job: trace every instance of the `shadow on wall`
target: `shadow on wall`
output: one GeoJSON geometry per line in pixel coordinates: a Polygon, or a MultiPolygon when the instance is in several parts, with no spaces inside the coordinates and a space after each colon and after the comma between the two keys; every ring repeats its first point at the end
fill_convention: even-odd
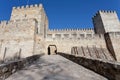
{"type": "Polygon", "coordinates": [[[88,46],[85,47],[81,46],[75,46],[71,48],[71,54],[74,55],[80,56],[83,57],[95,58],[98,59],[96,58],[100,59],[105,60],[115,61],[115,59],[114,58],[108,50],[107,48],[97,47],[94,45],[90,47],[88,46]]]}

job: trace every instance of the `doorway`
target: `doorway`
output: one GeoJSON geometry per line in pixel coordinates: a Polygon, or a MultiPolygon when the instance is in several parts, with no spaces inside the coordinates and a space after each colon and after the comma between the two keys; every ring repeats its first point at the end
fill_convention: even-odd
{"type": "Polygon", "coordinates": [[[57,49],[56,45],[49,45],[48,48],[48,55],[52,55],[57,54],[57,49]]]}

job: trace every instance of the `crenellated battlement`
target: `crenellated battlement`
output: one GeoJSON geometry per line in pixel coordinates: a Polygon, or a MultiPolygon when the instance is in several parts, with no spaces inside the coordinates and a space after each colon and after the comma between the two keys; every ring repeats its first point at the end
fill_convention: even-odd
{"type": "Polygon", "coordinates": [[[42,5],[43,4],[36,4],[34,5],[29,5],[23,6],[13,7],[10,20],[21,19],[27,19],[34,18],[38,19],[38,17],[40,21],[41,16],[40,18],[40,14],[43,18],[44,17],[43,13],[44,14],[46,15],[44,11],[44,9],[42,5]]]}
{"type": "Polygon", "coordinates": [[[100,39],[98,40],[102,39],[103,40],[104,39],[104,35],[103,34],[99,34],[87,33],[75,33],[77,34],[69,33],[60,33],[62,34],[58,33],[53,33],[55,34],[47,34],[47,39],[50,40],[82,40],[80,39],[89,40],[93,39],[97,40],[100,39]]]}
{"type": "Polygon", "coordinates": [[[97,12],[106,13],[116,13],[116,11],[110,10],[100,10],[97,12]]]}
{"type": "Polygon", "coordinates": [[[37,4],[33,5],[29,5],[23,6],[13,7],[13,11],[15,9],[21,9],[34,8],[42,8],[42,4],[37,4]]]}
{"type": "Polygon", "coordinates": [[[9,22],[6,20],[2,21],[0,21],[0,24],[7,24],[9,22]]]}
{"type": "Polygon", "coordinates": [[[74,29],[70,29],[66,28],[68,29],[52,29],[48,30],[51,32],[51,31],[55,32],[64,31],[94,31],[94,29],[92,28],[86,28],[78,29],[80,28],[74,29]]]}
{"type": "Polygon", "coordinates": [[[114,14],[115,13],[116,15],[116,11],[110,10],[101,10],[97,11],[97,13],[91,18],[93,19],[98,16],[100,16],[100,13],[109,13],[107,14],[111,13],[109,14],[113,13],[114,14]]]}
{"type": "Polygon", "coordinates": [[[0,28],[2,25],[2,27],[7,25],[9,21],[3,20],[5,21],[0,21],[0,28]]]}

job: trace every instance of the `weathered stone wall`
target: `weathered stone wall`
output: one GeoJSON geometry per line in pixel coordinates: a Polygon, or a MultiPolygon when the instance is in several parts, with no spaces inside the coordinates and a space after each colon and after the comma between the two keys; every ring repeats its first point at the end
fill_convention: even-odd
{"type": "Polygon", "coordinates": [[[120,61],[120,44],[119,46],[120,42],[120,32],[109,32],[111,33],[107,33],[105,34],[106,42],[107,46],[109,50],[119,63],[120,61]]]}
{"type": "Polygon", "coordinates": [[[96,59],[83,57],[71,55],[70,54],[58,53],[60,55],[78,64],[83,66],[96,72],[97,73],[98,73],[106,77],[110,80],[120,80],[120,63],[114,62],[112,62],[105,60],[104,61],[100,59],[96,59]]]}
{"type": "Polygon", "coordinates": [[[108,50],[107,48],[100,47],[96,47],[96,45],[92,46],[85,46],[87,47],[79,46],[75,46],[71,48],[71,54],[82,57],[91,58],[93,58],[105,60],[115,61],[115,59],[114,58],[108,50]]]}
{"type": "Polygon", "coordinates": [[[94,36],[94,30],[92,29],[75,29],[77,30],[73,29],[65,29],[63,30],[49,30],[47,33],[47,38],[48,40],[57,39],[78,39],[82,38],[80,39],[85,38],[93,38],[93,36],[96,37],[98,36],[94,36]]]}
{"type": "Polygon", "coordinates": [[[44,44],[46,47],[45,52],[46,50],[46,54],[48,50],[47,49],[49,45],[56,45],[57,47],[57,51],[60,52],[71,53],[71,48],[74,46],[81,46],[85,47],[90,46],[88,47],[93,47],[93,46],[106,48],[106,46],[105,41],[103,36],[99,37],[101,36],[98,36],[96,37],[91,38],[93,37],[90,38],[86,38],[74,39],[76,38],[70,39],[57,39],[57,38],[50,40],[51,39],[46,39],[46,43],[44,44]]]}
{"type": "Polygon", "coordinates": [[[6,23],[4,21],[4,25],[3,22],[1,22],[0,27],[0,58],[2,61],[5,54],[5,59],[10,59],[11,57],[18,56],[20,53],[20,57],[25,57],[33,55],[34,51],[33,53],[34,41],[34,37],[36,29],[36,21],[33,19],[24,19],[20,20],[10,21],[6,23]]]}
{"type": "Polygon", "coordinates": [[[92,19],[93,20],[94,28],[96,34],[101,34],[105,33],[105,31],[103,23],[101,17],[99,10],[92,19]]]}
{"type": "Polygon", "coordinates": [[[42,38],[38,35],[36,35],[35,38],[35,43],[34,47],[35,51],[35,54],[39,54],[47,52],[45,50],[46,41],[44,39],[40,39],[42,38]]]}
{"type": "Polygon", "coordinates": [[[48,29],[48,23],[49,25],[48,20],[48,19],[45,12],[44,8],[42,8],[41,11],[41,19],[40,24],[38,21],[38,27],[41,27],[37,29],[41,29],[37,32],[39,32],[39,34],[43,39],[46,38],[47,33],[48,29]]]}
{"type": "Polygon", "coordinates": [[[48,20],[44,9],[42,5],[42,4],[37,5],[37,4],[33,5],[29,5],[17,7],[13,7],[13,10],[12,11],[10,20],[25,19],[29,19],[33,18],[36,19],[37,23],[36,22],[37,26],[37,31],[36,32],[42,37],[40,38],[44,38],[46,34],[46,32],[48,29],[48,20]]]}
{"type": "Polygon", "coordinates": [[[44,54],[40,55],[36,55],[32,56],[22,59],[18,60],[5,63],[0,65],[0,80],[4,80],[17,71],[20,70],[25,67],[38,60],[40,56],[41,58],[42,55],[44,54]]]}
{"type": "Polygon", "coordinates": [[[41,3],[40,5],[34,4],[36,5],[29,5],[18,7],[13,7],[11,15],[10,21],[6,22],[7,21],[2,21],[0,25],[0,58],[1,60],[6,59],[11,59],[11,57],[16,56],[25,57],[30,56],[34,54],[36,54],[45,53],[43,52],[45,48],[43,47],[46,45],[43,45],[45,41],[44,40],[44,39],[46,36],[48,28],[48,20],[43,7],[41,3]]]}

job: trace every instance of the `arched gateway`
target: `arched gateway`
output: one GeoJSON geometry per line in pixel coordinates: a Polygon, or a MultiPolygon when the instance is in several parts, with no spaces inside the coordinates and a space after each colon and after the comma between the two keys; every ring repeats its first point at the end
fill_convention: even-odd
{"type": "Polygon", "coordinates": [[[55,54],[57,54],[57,49],[56,45],[49,45],[48,48],[48,55],[55,54]]]}

